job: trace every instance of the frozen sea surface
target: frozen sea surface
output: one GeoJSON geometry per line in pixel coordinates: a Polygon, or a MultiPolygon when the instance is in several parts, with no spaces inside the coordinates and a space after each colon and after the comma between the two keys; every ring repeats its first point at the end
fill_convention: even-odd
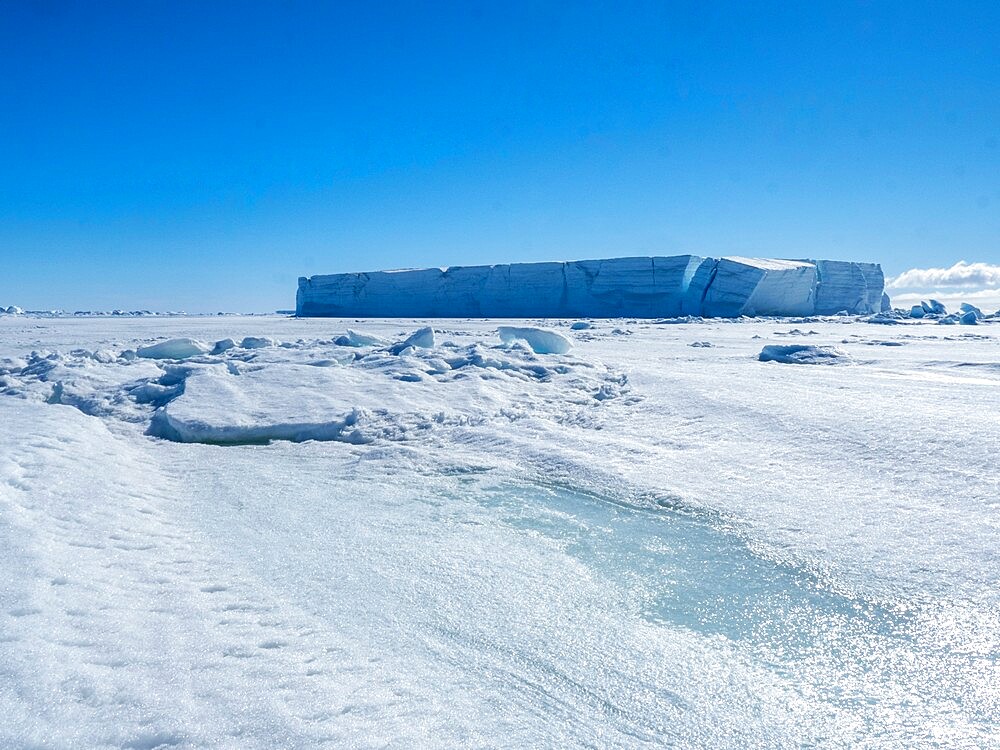
{"type": "Polygon", "coordinates": [[[961,747],[1000,747],[1000,436],[1000,324],[982,324],[973,333],[924,323],[880,327],[845,318],[668,324],[619,320],[572,328],[573,321],[349,321],[272,318],[38,319],[0,319],[0,546],[0,746],[144,748],[403,747],[961,747]],[[540,354],[522,340],[497,336],[498,325],[552,327],[573,344],[561,354],[540,354]],[[838,352],[836,367],[809,355],[761,362],[762,350],[838,352]],[[429,323],[434,346],[396,346],[429,323]],[[184,359],[132,355],[176,338],[193,341],[152,350],[184,359]]]}

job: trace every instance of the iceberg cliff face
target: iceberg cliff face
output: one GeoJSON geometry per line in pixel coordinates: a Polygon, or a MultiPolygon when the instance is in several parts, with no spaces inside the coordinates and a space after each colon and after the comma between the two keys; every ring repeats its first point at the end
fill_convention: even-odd
{"type": "Polygon", "coordinates": [[[634,257],[600,260],[459,267],[326,275],[299,278],[296,313],[305,317],[646,317],[673,317],[681,315],[716,317],[828,314],[844,311],[866,315],[881,310],[884,278],[879,265],[838,261],[778,260],[733,257],[715,259],[684,255],[669,257],[634,257]]]}
{"type": "Polygon", "coordinates": [[[882,300],[884,284],[884,276],[878,264],[820,260],[813,261],[817,270],[816,314],[834,314],[841,311],[863,314],[882,311],[882,300]]]}
{"type": "Polygon", "coordinates": [[[685,293],[684,314],[712,317],[731,317],[763,315],[813,315],[815,307],[816,267],[810,262],[731,257],[719,260],[704,259],[685,293]]]}

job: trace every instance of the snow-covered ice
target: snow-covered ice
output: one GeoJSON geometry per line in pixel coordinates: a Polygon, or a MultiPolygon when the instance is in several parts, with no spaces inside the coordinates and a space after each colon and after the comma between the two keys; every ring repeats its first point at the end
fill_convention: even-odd
{"type": "Polygon", "coordinates": [[[743,321],[660,320],[510,321],[521,333],[505,344],[496,321],[118,317],[102,319],[8,315],[0,321],[0,561],[0,747],[173,748],[373,747],[1000,748],[1000,477],[996,403],[1000,403],[1000,324],[986,316],[973,328],[935,325],[946,313],[930,311],[926,320],[885,313],[886,327],[851,316],[743,321]],[[763,350],[795,361],[831,353],[847,367],[794,367],[760,360],[763,350]],[[541,353],[522,332],[546,329],[574,345],[563,352],[541,353]],[[276,344],[255,348],[235,345],[250,338],[276,344]]]}

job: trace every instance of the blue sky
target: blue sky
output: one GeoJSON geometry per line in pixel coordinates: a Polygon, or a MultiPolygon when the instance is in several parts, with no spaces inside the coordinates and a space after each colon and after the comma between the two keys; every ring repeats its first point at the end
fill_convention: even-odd
{"type": "Polygon", "coordinates": [[[0,3],[0,303],[32,308],[128,308],[259,311],[293,306],[296,276],[383,268],[682,253],[838,258],[881,261],[888,274],[967,262],[1000,265],[1000,3],[986,3],[402,3],[48,2],[0,3]]]}

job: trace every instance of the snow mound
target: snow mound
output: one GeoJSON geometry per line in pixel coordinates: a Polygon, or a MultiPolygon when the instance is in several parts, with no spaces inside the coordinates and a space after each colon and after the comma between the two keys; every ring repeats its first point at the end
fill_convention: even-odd
{"type": "Polygon", "coordinates": [[[532,327],[499,326],[498,331],[500,339],[505,343],[509,344],[519,340],[525,341],[535,354],[566,354],[572,347],[572,342],[562,334],[548,329],[532,327]]]}
{"type": "Polygon", "coordinates": [[[137,348],[136,352],[138,357],[153,359],[184,359],[195,356],[206,354],[211,351],[210,347],[204,343],[191,338],[175,338],[152,345],[137,348]]]}
{"type": "Polygon", "coordinates": [[[763,347],[758,357],[759,361],[766,362],[770,361],[788,364],[838,364],[850,361],[850,354],[836,347],[828,346],[798,345],[768,345],[763,347]]]}

